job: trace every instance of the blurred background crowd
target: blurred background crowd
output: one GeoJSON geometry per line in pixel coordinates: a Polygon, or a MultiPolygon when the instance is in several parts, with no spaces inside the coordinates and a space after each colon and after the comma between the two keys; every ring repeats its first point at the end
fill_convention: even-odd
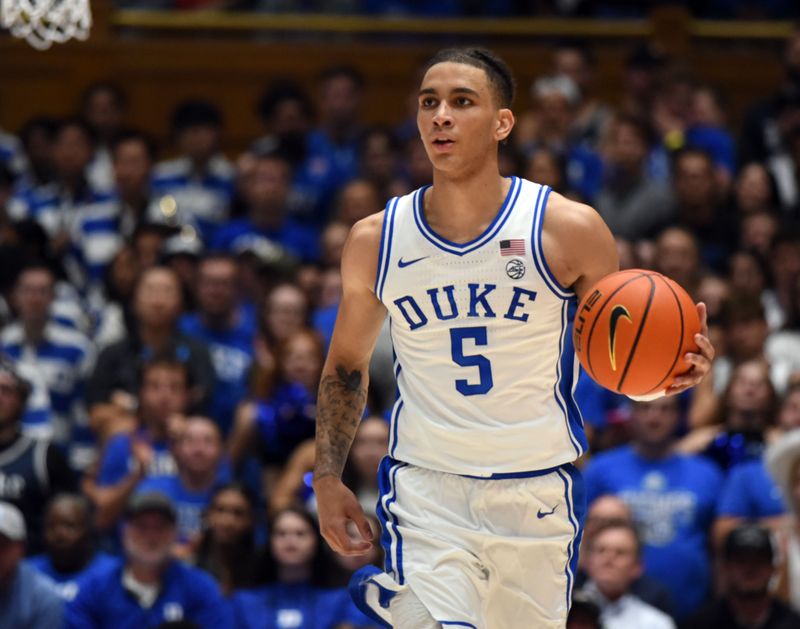
{"type": "MultiPolygon", "coordinates": [[[[32,117],[20,128],[0,132],[0,564],[0,626],[14,626],[19,618],[47,618],[44,627],[140,627],[158,626],[321,628],[374,626],[351,603],[344,588],[352,571],[368,563],[383,565],[378,520],[373,551],[360,559],[334,556],[319,538],[311,484],[316,391],[341,292],[340,257],[350,227],[395,197],[431,183],[431,168],[415,128],[416,82],[409,76],[409,117],[367,125],[362,104],[370,86],[356,67],[336,65],[322,71],[312,92],[287,77],[268,83],[256,107],[265,132],[237,155],[221,153],[226,126],[217,101],[189,99],[175,108],[169,121],[170,145],[158,146],[148,131],[130,127],[127,93],[112,80],[91,84],[69,118],[32,117]],[[39,573],[59,584],[54,599],[39,573]]],[[[785,41],[782,79],[770,93],[754,94],[742,122],[734,125],[722,86],[708,84],[651,44],[632,45],[625,60],[623,92],[614,104],[595,96],[593,51],[580,41],[560,41],[551,46],[550,72],[518,89],[516,129],[501,151],[502,174],[529,178],[595,207],[616,235],[622,268],[652,268],[671,277],[708,306],[710,334],[717,351],[712,377],[685,395],[637,403],[600,388],[582,373],[576,392],[593,449],[583,466],[589,506],[571,627],[800,627],[800,47],[800,31],[785,41]]],[[[385,328],[373,358],[368,406],[345,470],[346,481],[371,515],[379,495],[375,471],[387,448],[394,389],[391,341],[385,328]]],[[[763,11],[796,12],[796,3],[702,2],[718,12],[757,5],[763,11]]],[[[473,3],[424,3],[467,13],[473,3]]],[[[594,3],[622,10],[642,3],[594,3]]]]}

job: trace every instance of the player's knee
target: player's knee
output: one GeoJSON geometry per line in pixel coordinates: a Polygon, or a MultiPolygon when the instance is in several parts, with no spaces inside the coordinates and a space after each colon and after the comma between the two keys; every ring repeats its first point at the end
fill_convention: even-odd
{"type": "Polygon", "coordinates": [[[422,602],[413,591],[407,587],[396,595],[392,600],[390,606],[390,610],[392,617],[392,623],[395,629],[442,629],[442,625],[435,620],[422,602]]]}

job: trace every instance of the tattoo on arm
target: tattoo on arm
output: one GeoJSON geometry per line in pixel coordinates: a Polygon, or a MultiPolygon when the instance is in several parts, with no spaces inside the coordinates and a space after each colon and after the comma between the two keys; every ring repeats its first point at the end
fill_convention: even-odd
{"type": "Polygon", "coordinates": [[[316,428],[316,457],[314,475],[315,479],[330,476],[340,477],[353,440],[365,407],[367,395],[367,387],[363,373],[359,370],[348,371],[343,365],[336,365],[336,375],[326,375],[322,377],[318,398],[316,428]]]}

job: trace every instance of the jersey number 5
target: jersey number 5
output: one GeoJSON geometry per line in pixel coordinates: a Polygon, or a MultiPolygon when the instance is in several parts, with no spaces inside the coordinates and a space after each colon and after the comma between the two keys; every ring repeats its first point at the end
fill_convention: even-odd
{"type": "Polygon", "coordinates": [[[456,379],[455,384],[455,389],[465,396],[485,394],[493,387],[491,364],[488,358],[481,354],[464,356],[464,339],[472,339],[475,346],[487,346],[487,330],[485,326],[474,327],[450,328],[452,360],[461,367],[478,367],[480,379],[478,383],[473,384],[464,379],[456,379]]]}

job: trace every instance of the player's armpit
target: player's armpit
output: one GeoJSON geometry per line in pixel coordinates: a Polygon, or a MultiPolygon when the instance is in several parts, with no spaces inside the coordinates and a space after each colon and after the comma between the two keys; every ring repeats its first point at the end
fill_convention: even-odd
{"type": "Polygon", "coordinates": [[[556,279],[565,287],[571,287],[576,293],[579,300],[590,287],[603,277],[619,270],[618,253],[614,237],[598,213],[591,207],[568,199],[554,192],[549,195],[546,209],[542,237],[543,254],[556,279]]]}

